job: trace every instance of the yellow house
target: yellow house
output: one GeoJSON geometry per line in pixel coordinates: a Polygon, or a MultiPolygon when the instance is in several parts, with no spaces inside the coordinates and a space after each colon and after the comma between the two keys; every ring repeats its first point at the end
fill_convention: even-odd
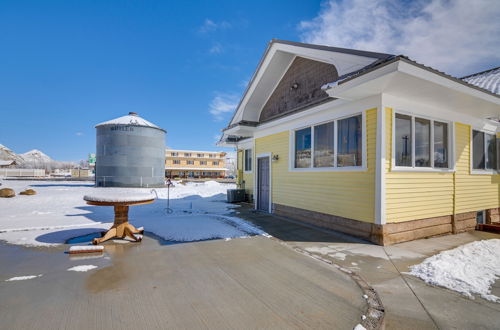
{"type": "Polygon", "coordinates": [[[224,178],[228,170],[225,166],[225,160],[226,152],[183,150],[167,149],[165,152],[165,165],[166,177],[171,178],[224,178]]]}
{"type": "Polygon", "coordinates": [[[236,147],[238,156],[238,180],[257,210],[275,213],[361,237],[383,245],[437,235],[456,233],[474,229],[477,222],[499,222],[500,190],[498,169],[497,134],[499,130],[500,97],[497,93],[500,70],[488,72],[497,75],[496,92],[475,76],[458,79],[400,56],[276,40],[272,39],[229,124],[224,130],[220,145],[236,147]]]}

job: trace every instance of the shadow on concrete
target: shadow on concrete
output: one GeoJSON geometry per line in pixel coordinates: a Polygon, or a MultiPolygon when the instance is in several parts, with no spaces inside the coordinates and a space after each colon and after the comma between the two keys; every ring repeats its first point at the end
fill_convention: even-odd
{"type": "MultiPolygon", "coordinates": [[[[84,228],[67,229],[54,232],[47,233],[36,237],[36,241],[44,243],[53,244],[64,244],[69,240],[73,238],[86,236],[90,234],[97,233],[95,237],[100,237],[100,232],[104,231],[102,228],[86,227],[84,228]]],[[[76,241],[73,243],[82,243],[76,241]]]]}
{"type": "Polygon", "coordinates": [[[338,243],[358,243],[370,245],[374,245],[372,242],[351,236],[350,235],[327,229],[322,228],[312,225],[307,224],[284,217],[257,211],[250,206],[242,205],[237,216],[240,217],[257,226],[269,234],[285,242],[315,242],[338,243]]]}

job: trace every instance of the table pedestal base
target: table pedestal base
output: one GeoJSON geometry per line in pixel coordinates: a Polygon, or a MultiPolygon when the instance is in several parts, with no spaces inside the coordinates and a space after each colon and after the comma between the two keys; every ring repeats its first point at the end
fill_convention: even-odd
{"type": "Polygon", "coordinates": [[[132,225],[128,221],[128,211],[129,207],[125,205],[115,205],[114,207],[115,215],[114,224],[106,233],[102,238],[97,238],[93,239],[92,244],[96,245],[106,241],[113,238],[120,238],[122,239],[126,237],[130,238],[135,241],[138,242],[142,240],[141,238],[137,238],[134,234],[143,234],[144,230],[138,230],[132,225]]]}

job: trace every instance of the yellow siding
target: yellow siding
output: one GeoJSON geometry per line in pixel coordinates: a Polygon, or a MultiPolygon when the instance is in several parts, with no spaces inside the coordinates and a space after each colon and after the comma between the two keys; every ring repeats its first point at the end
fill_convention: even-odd
{"type": "Polygon", "coordinates": [[[455,126],[456,133],[456,157],[457,161],[456,166],[456,213],[462,213],[470,211],[476,211],[499,207],[499,183],[500,179],[499,175],[479,175],[470,173],[470,142],[471,126],[457,123],[455,126]]]}
{"type": "Polygon", "coordinates": [[[425,172],[400,172],[392,171],[392,109],[386,107],[386,172],[385,176],[386,192],[386,223],[397,222],[442,216],[453,214],[453,173],[425,172]]]}
{"type": "Polygon", "coordinates": [[[238,183],[242,183],[243,180],[244,182],[244,187],[246,191],[247,194],[252,195],[253,195],[253,171],[248,173],[244,173],[244,150],[238,150],[237,157],[238,180],[238,183]]]}
{"type": "Polygon", "coordinates": [[[272,162],[272,190],[271,194],[273,203],[334,215],[367,222],[374,222],[375,181],[376,125],[377,109],[366,110],[366,128],[367,158],[368,171],[356,172],[290,172],[288,167],[289,159],[289,142],[290,136],[288,131],[283,132],[256,139],[256,150],[255,154],[268,153],[279,156],[279,160],[272,162]]]}
{"type": "Polygon", "coordinates": [[[458,123],[455,124],[455,135],[456,173],[424,172],[402,172],[392,171],[392,109],[386,107],[386,172],[385,176],[386,192],[386,222],[391,223],[442,216],[499,207],[499,175],[470,175],[470,126],[458,123]]]}

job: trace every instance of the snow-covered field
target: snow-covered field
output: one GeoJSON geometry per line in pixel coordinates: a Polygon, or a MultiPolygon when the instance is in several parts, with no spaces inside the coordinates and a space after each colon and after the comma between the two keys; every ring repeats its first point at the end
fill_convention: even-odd
{"type": "Polygon", "coordinates": [[[500,278],[500,239],[492,239],[488,240],[476,241],[456,248],[451,250],[445,251],[426,259],[422,263],[410,267],[410,274],[418,277],[430,284],[444,287],[461,293],[469,297],[473,297],[473,294],[477,294],[485,299],[496,302],[500,302],[500,297],[491,294],[491,287],[496,280],[500,278]]]}
{"type": "Polygon", "coordinates": [[[265,235],[263,231],[235,216],[235,205],[226,203],[226,190],[235,187],[230,184],[221,184],[214,181],[199,183],[176,184],[170,190],[170,206],[171,211],[167,212],[167,188],[155,189],[136,189],[94,188],[92,184],[79,182],[29,181],[16,181],[0,180],[2,186],[14,189],[17,194],[28,187],[37,191],[37,195],[29,196],[18,195],[13,198],[0,198],[0,239],[9,243],[33,246],[51,246],[65,243],[68,239],[108,229],[113,222],[114,214],[112,207],[87,205],[83,199],[84,195],[114,195],[151,194],[158,198],[153,204],[130,206],[129,221],[136,227],[143,226],[146,231],[170,241],[191,241],[218,238],[233,238],[251,235],[265,235]]]}

